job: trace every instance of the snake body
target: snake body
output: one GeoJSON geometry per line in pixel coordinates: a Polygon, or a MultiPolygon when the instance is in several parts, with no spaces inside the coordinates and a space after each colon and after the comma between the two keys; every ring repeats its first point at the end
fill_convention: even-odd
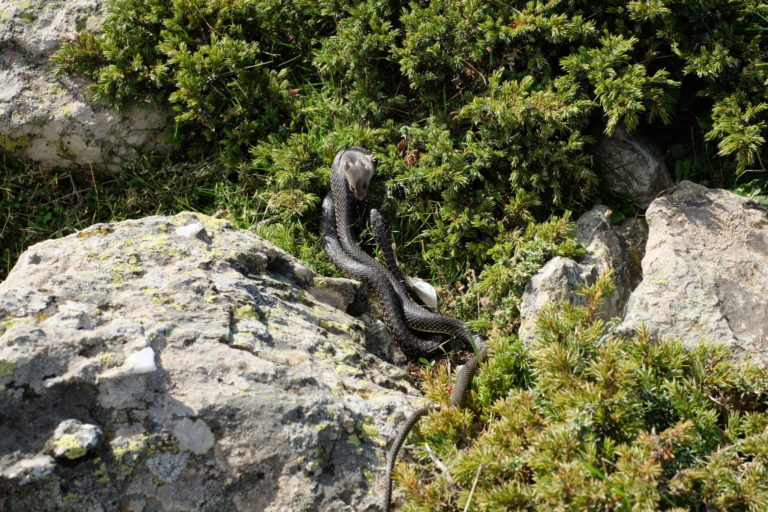
{"type": "MultiPolygon", "coordinates": [[[[422,417],[430,412],[440,410],[438,406],[431,405],[416,409],[401,427],[388,453],[387,462],[384,503],[385,510],[389,510],[391,502],[392,482],[392,476],[397,456],[408,435],[422,417]]],[[[391,232],[378,210],[372,209],[370,214],[371,228],[388,270],[398,281],[405,283],[405,277],[398,265],[394,253],[391,232]]],[[[450,399],[449,406],[462,405],[472,379],[480,364],[487,357],[487,346],[476,336],[474,346],[478,347],[478,352],[472,355],[459,372],[450,399]]]]}
{"type": "MultiPolygon", "coordinates": [[[[325,198],[322,205],[322,241],[324,250],[336,267],[349,276],[366,282],[374,291],[385,324],[408,356],[412,357],[437,349],[440,340],[420,338],[415,332],[444,334],[460,339],[473,348],[475,352],[459,372],[451,397],[450,406],[461,405],[474,375],[481,362],[486,358],[487,348],[479,337],[473,338],[458,319],[434,313],[416,303],[407,290],[404,276],[398,267],[392,250],[391,235],[379,212],[374,209],[371,213],[371,225],[387,265],[383,266],[359,247],[355,241],[350,228],[353,214],[350,192],[341,165],[345,151],[355,151],[369,157],[371,152],[359,147],[349,147],[338,152],[333,162],[331,172],[331,191],[325,198]]],[[[439,408],[436,406],[427,406],[416,410],[401,427],[388,453],[386,475],[384,504],[386,511],[390,509],[392,485],[392,474],[397,456],[410,431],[424,415],[439,408]]]]}
{"type": "MultiPolygon", "coordinates": [[[[373,269],[376,273],[386,277],[400,300],[407,325],[412,329],[416,331],[445,334],[458,339],[475,349],[474,341],[462,322],[454,318],[434,313],[415,302],[410,296],[404,284],[382,265],[358,246],[352,234],[351,225],[353,210],[347,184],[340,164],[346,151],[357,151],[370,154],[367,150],[357,147],[342,149],[335,157],[331,170],[331,192],[334,204],[336,227],[339,242],[345,253],[367,267],[373,269]]],[[[397,339],[399,333],[393,333],[397,339]]]]}
{"type": "MultiPolygon", "coordinates": [[[[387,460],[384,502],[385,511],[389,512],[391,503],[392,486],[394,466],[399,452],[408,435],[422,417],[430,412],[439,410],[439,406],[431,405],[416,409],[399,430],[388,453],[387,460]]],[[[462,405],[472,379],[480,364],[487,356],[487,347],[479,339],[475,341],[480,346],[479,357],[474,355],[469,359],[458,373],[450,401],[449,406],[462,405]]]]}
{"type": "Polygon", "coordinates": [[[378,209],[371,209],[369,217],[372,234],[380,248],[382,258],[386,267],[395,279],[402,284],[403,287],[407,289],[406,277],[398,266],[394,251],[394,246],[390,229],[384,221],[383,217],[378,209]]]}
{"type": "Polygon", "coordinates": [[[344,274],[367,283],[375,294],[383,321],[401,345],[407,356],[413,358],[432,351],[438,348],[440,344],[440,340],[428,340],[418,337],[408,326],[402,311],[402,306],[399,297],[392,288],[388,279],[380,272],[358,261],[346,254],[339,243],[336,228],[334,202],[330,193],[325,198],[322,205],[322,241],[323,249],[337,268],[344,274]]]}

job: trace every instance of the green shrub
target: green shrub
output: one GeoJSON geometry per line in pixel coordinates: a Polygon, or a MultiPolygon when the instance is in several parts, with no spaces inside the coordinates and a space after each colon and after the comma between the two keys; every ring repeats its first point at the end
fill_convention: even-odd
{"type": "MultiPolygon", "coordinates": [[[[84,32],[63,47],[55,58],[63,69],[88,73],[95,80],[94,93],[124,106],[145,95],[174,108],[178,125],[173,131],[180,155],[217,155],[231,171],[221,177],[266,205],[259,220],[276,215],[298,236],[289,246],[316,247],[317,206],[327,187],[327,169],[336,150],[346,144],[368,145],[381,159],[380,187],[372,195],[393,223],[403,248],[406,267],[448,283],[482,271],[524,224],[590,206],[598,179],[590,153],[598,136],[622,124],[629,129],[652,128],[681,161],[671,166],[687,176],[728,186],[749,166],[763,167],[768,99],[765,30],[768,8],[760,2],[746,1],[519,2],[442,0],[427,3],[383,1],[229,0],[112,0],[109,16],[100,34],[84,32]],[[720,155],[733,158],[712,164],[708,141],[716,141],[720,155]]],[[[510,284],[494,283],[491,288],[510,288],[510,284]]]]}
{"type": "MultiPolygon", "coordinates": [[[[498,335],[491,340],[492,355],[476,380],[468,409],[449,408],[425,418],[414,441],[416,465],[398,464],[399,481],[406,494],[406,511],[592,510],[699,510],[762,511],[768,501],[768,370],[751,365],[734,363],[730,352],[722,346],[701,345],[687,351],[678,341],[654,341],[645,330],[628,339],[612,334],[610,326],[595,317],[601,300],[613,288],[607,276],[583,292],[586,306],[552,305],[537,320],[538,340],[527,350],[514,336],[498,335]],[[435,457],[447,468],[447,474],[433,465],[435,457]]],[[[443,373],[429,379],[425,385],[428,395],[445,401],[449,378],[443,373]]]]}

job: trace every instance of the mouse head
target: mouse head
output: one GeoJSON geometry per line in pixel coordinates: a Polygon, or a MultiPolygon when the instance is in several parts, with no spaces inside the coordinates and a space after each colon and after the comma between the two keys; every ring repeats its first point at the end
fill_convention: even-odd
{"type": "Polygon", "coordinates": [[[349,190],[353,193],[358,200],[362,200],[366,197],[371,180],[376,170],[376,160],[374,156],[357,151],[347,151],[344,155],[341,164],[341,168],[347,182],[349,190]]]}

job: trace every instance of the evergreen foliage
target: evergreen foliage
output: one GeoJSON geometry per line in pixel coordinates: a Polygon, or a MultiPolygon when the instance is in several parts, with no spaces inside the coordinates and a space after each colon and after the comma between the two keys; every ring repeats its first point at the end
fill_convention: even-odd
{"type": "Polygon", "coordinates": [[[343,145],[366,145],[382,160],[381,186],[374,194],[407,247],[404,262],[449,283],[467,277],[467,267],[478,274],[508,242],[509,235],[530,222],[588,206],[595,192],[596,176],[590,154],[597,136],[622,124],[628,128],[651,127],[665,137],[668,148],[692,148],[698,161],[684,161],[680,172],[727,185],[748,168],[763,167],[768,99],[765,32],[768,4],[752,0],[726,2],[674,0],[575,2],[434,1],[405,3],[379,0],[112,0],[109,18],[99,34],[85,32],[63,46],[55,58],[62,70],[85,72],[95,80],[94,93],[124,106],[142,94],[177,110],[175,141],[186,155],[215,154],[235,173],[229,176],[267,205],[262,218],[276,217],[297,237],[289,246],[313,246],[319,200],[327,187],[327,168],[336,150],[343,145]],[[719,154],[728,158],[713,166],[707,141],[716,141],[719,154]]]}
{"type": "MultiPolygon", "coordinates": [[[[731,352],[721,346],[701,345],[688,351],[677,341],[654,342],[645,330],[628,339],[613,334],[610,325],[596,318],[601,299],[613,290],[609,276],[603,276],[595,285],[581,290],[587,304],[579,307],[553,303],[537,320],[537,341],[527,350],[511,335],[496,335],[491,341],[491,357],[476,380],[468,409],[451,408],[431,414],[412,438],[417,465],[398,464],[398,478],[407,495],[405,511],[602,510],[609,511],[703,510],[764,511],[768,498],[768,371],[753,365],[733,363],[731,352]],[[447,474],[432,462],[440,459],[447,474]]],[[[451,381],[444,371],[427,379],[425,386],[428,395],[444,400],[451,381]]]]}

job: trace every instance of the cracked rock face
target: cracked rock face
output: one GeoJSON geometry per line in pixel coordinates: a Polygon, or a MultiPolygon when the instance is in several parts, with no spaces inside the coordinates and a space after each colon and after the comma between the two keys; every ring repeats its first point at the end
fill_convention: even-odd
{"type": "Polygon", "coordinates": [[[228,222],[186,212],[173,217],[155,217],[93,226],[82,232],[29,247],[0,289],[0,510],[261,511],[377,511],[386,446],[407,414],[423,403],[403,372],[383,359],[392,343],[367,315],[355,319],[344,312],[354,298],[353,282],[319,277],[292,257],[253,234],[235,229],[228,222]]]}
{"type": "Polygon", "coordinates": [[[688,346],[702,339],[731,346],[739,355],[750,354],[755,362],[768,365],[768,216],[766,209],[747,199],[723,190],[711,190],[684,180],[672,193],[653,201],[647,212],[649,235],[645,256],[642,261],[643,281],[631,295],[622,329],[630,331],[645,323],[655,335],[682,339],[688,346]]]}
{"type": "Polygon", "coordinates": [[[519,334],[523,342],[530,343],[536,338],[535,323],[537,316],[549,302],[567,302],[581,305],[585,300],[576,292],[580,287],[594,284],[600,275],[611,269],[614,273],[615,293],[607,297],[600,310],[601,317],[606,320],[622,316],[631,292],[638,284],[642,277],[640,265],[647,237],[647,227],[641,218],[627,219],[618,224],[612,224],[609,220],[611,211],[606,206],[597,206],[581,216],[576,223],[576,238],[585,247],[587,255],[580,263],[564,257],[556,257],[547,262],[531,279],[527,285],[520,305],[521,319],[519,334]]]}
{"type": "Polygon", "coordinates": [[[81,28],[98,29],[104,18],[105,9],[103,0],[72,0],[65,2],[54,2],[47,0],[11,0],[0,3],[0,149],[26,160],[51,168],[81,167],[98,171],[118,171],[127,162],[148,151],[161,150],[164,146],[163,130],[171,118],[170,114],[148,106],[136,106],[121,113],[101,102],[92,102],[87,96],[89,82],[81,77],[66,76],[56,77],[49,58],[59,47],[63,39],[70,38],[81,28]]]}

